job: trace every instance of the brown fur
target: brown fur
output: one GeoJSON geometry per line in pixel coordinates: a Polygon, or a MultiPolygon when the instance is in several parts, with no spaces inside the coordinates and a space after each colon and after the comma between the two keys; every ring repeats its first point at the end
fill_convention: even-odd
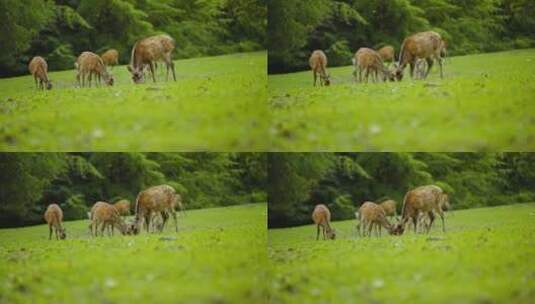
{"type": "Polygon", "coordinates": [[[169,77],[169,72],[171,69],[175,82],[176,80],[174,65],[171,56],[175,47],[175,43],[174,39],[167,35],[157,35],[142,39],[136,42],[132,50],[130,64],[126,67],[132,75],[132,78],[135,83],[139,83],[143,82],[144,78],[143,72],[145,65],[148,65],[154,82],[156,82],[154,67],[155,62],[162,61],[166,63],[167,73],[167,81],[169,77]]]}
{"type": "Polygon", "coordinates": [[[53,229],[57,239],[62,239],[62,240],[66,238],[66,231],[62,225],[63,215],[62,209],[56,204],[50,204],[47,208],[44,214],[44,218],[49,226],[49,239],[51,241],[53,229]]]}
{"type": "Polygon", "coordinates": [[[313,78],[314,80],[313,85],[316,86],[317,78],[318,73],[320,77],[320,86],[330,86],[330,77],[327,73],[326,66],[327,68],[327,58],[324,52],[320,50],[314,50],[309,59],[309,64],[311,69],[313,73],[313,78]]]}
{"type": "Polygon", "coordinates": [[[408,221],[412,220],[414,227],[414,231],[416,234],[420,214],[427,215],[430,222],[427,226],[427,232],[429,232],[435,217],[434,212],[438,213],[442,221],[443,232],[445,232],[444,211],[445,209],[449,208],[449,201],[448,196],[440,187],[433,185],[428,185],[419,187],[410,191],[406,194],[403,202],[402,217],[400,221],[395,227],[396,234],[402,234],[408,221]]]}
{"type": "Polygon", "coordinates": [[[94,204],[91,210],[90,218],[92,222],[90,226],[91,230],[91,234],[94,236],[98,236],[98,228],[100,224],[100,228],[101,236],[103,236],[105,228],[111,227],[111,233],[113,236],[113,228],[116,226],[123,235],[127,233],[127,227],[121,218],[118,211],[116,210],[114,206],[108,203],[99,201],[94,204]]]}
{"type": "Polygon", "coordinates": [[[379,204],[384,211],[386,216],[394,216],[394,218],[397,214],[396,209],[397,202],[393,200],[387,200],[385,201],[384,201],[379,204]]]}
{"type": "Polygon", "coordinates": [[[356,214],[357,220],[360,220],[360,223],[357,227],[359,234],[371,236],[371,233],[373,226],[376,226],[376,236],[378,234],[380,237],[382,227],[386,228],[391,235],[393,230],[393,228],[387,219],[384,209],[379,205],[368,201],[363,203],[356,214]]]}
{"type": "Polygon", "coordinates": [[[114,49],[109,49],[101,55],[102,60],[105,65],[108,66],[113,66],[118,64],[118,60],[119,54],[118,56],[118,51],[114,49]]]}
{"type": "Polygon", "coordinates": [[[113,85],[114,81],[113,77],[108,73],[104,64],[101,58],[97,55],[91,52],[83,52],[77,59],[75,66],[78,72],[76,77],[78,83],[81,87],[85,86],[86,77],[88,74],[88,84],[90,88],[91,86],[92,77],[94,74],[96,78],[96,82],[100,85],[102,77],[107,85],[113,85]]]}
{"type": "Polygon", "coordinates": [[[130,214],[130,206],[131,204],[129,200],[123,199],[124,200],[120,200],[113,204],[113,205],[120,215],[124,215],[125,216],[130,214]]]}
{"type": "Polygon", "coordinates": [[[312,218],[314,222],[317,226],[317,235],[316,240],[319,240],[320,228],[321,226],[323,234],[323,239],[325,240],[327,235],[327,239],[335,239],[336,235],[335,230],[331,228],[330,223],[331,218],[331,214],[327,206],[319,204],[315,206],[312,214],[312,218]]]}
{"type": "Polygon", "coordinates": [[[167,185],[159,185],[147,189],[139,193],[136,200],[135,210],[136,214],[135,218],[136,220],[136,233],[140,231],[141,222],[144,221],[146,231],[149,232],[150,224],[152,217],[152,213],[160,213],[163,219],[163,223],[160,232],[163,231],[170,214],[174,220],[176,233],[178,230],[177,220],[175,207],[180,199],[180,197],[172,187],[167,185]]]}
{"type": "Polygon", "coordinates": [[[445,43],[439,34],[432,31],[427,32],[421,32],[410,36],[405,39],[401,47],[398,64],[396,71],[396,76],[398,80],[401,80],[403,76],[403,71],[408,63],[410,66],[410,70],[411,78],[414,77],[414,70],[417,58],[426,59],[428,67],[424,77],[425,79],[433,65],[434,60],[438,61],[440,69],[440,76],[443,77],[441,53],[445,47],[445,43]]]}
{"type": "Polygon", "coordinates": [[[364,69],[366,72],[365,76],[367,84],[368,78],[370,72],[372,72],[372,76],[377,82],[377,75],[379,71],[382,75],[382,80],[385,81],[388,79],[392,81],[394,79],[392,74],[389,70],[385,68],[383,62],[379,53],[372,49],[368,48],[360,48],[355,54],[353,59],[354,69],[353,75],[357,81],[357,72],[358,74],[358,81],[362,83],[362,73],[364,69]]]}
{"type": "Polygon", "coordinates": [[[388,63],[386,62],[390,63],[394,61],[394,56],[395,52],[393,47],[389,45],[387,45],[378,50],[379,55],[380,55],[383,62],[388,63]]]}
{"type": "Polygon", "coordinates": [[[37,57],[33,57],[28,66],[30,73],[33,75],[35,82],[37,88],[46,89],[50,90],[52,88],[52,84],[48,77],[47,70],[48,69],[46,60],[39,56],[35,56],[37,57]]]}

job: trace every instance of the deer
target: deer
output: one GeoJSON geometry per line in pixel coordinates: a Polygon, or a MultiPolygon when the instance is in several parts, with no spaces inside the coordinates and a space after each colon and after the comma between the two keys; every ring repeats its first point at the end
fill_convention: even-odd
{"type": "Polygon", "coordinates": [[[130,213],[130,201],[126,200],[127,199],[123,199],[118,201],[113,204],[114,208],[118,211],[120,215],[125,216],[129,215],[130,213]]]}
{"type": "Polygon", "coordinates": [[[372,49],[368,48],[360,48],[355,54],[352,60],[354,68],[353,75],[357,82],[357,72],[358,74],[358,82],[362,82],[362,71],[365,70],[366,72],[365,76],[367,84],[370,71],[372,75],[377,82],[377,75],[379,71],[382,75],[382,80],[384,81],[388,80],[393,81],[395,76],[386,68],[378,52],[372,49]]]}
{"type": "Polygon", "coordinates": [[[395,51],[393,47],[391,45],[387,45],[381,48],[377,51],[381,57],[382,60],[389,65],[393,62],[394,62],[395,51]]]}
{"type": "Polygon", "coordinates": [[[49,240],[51,240],[53,231],[54,229],[55,235],[57,240],[61,239],[62,240],[66,239],[66,231],[62,224],[63,216],[63,212],[58,204],[50,204],[47,208],[44,214],[44,218],[47,223],[49,227],[49,240]]]}
{"type": "Polygon", "coordinates": [[[91,88],[92,75],[95,75],[96,81],[100,86],[101,78],[102,77],[107,85],[112,86],[114,82],[113,76],[108,73],[104,64],[101,58],[97,55],[91,52],[86,51],[81,54],[77,59],[75,63],[75,67],[77,70],[77,74],[76,76],[79,86],[84,87],[85,85],[86,76],[88,75],[88,84],[91,88]]]}
{"type": "Polygon", "coordinates": [[[402,215],[401,220],[396,224],[394,229],[395,233],[399,235],[403,234],[406,225],[411,219],[414,226],[414,232],[417,233],[417,228],[419,220],[420,214],[427,215],[430,222],[425,227],[428,234],[435,218],[434,212],[438,213],[442,221],[442,231],[445,232],[444,209],[449,207],[449,197],[441,188],[435,185],[428,185],[424,186],[421,186],[407,192],[403,200],[402,215]]]}
{"type": "Polygon", "coordinates": [[[48,77],[47,72],[48,68],[46,60],[42,57],[38,56],[34,56],[30,62],[28,67],[30,72],[34,77],[35,83],[37,89],[45,89],[49,90],[52,89],[52,84],[48,77]]]}
{"type": "Polygon", "coordinates": [[[384,211],[386,216],[391,216],[395,218],[397,215],[396,208],[397,202],[393,200],[389,199],[384,201],[379,204],[384,211]]]}
{"type": "Polygon", "coordinates": [[[167,72],[167,80],[169,80],[169,72],[172,71],[174,82],[176,80],[174,64],[171,57],[173,51],[175,47],[175,43],[174,39],[167,35],[163,34],[145,38],[136,42],[133,47],[131,53],[131,59],[129,64],[127,67],[128,71],[132,74],[132,79],[136,84],[144,82],[144,72],[143,72],[145,65],[148,65],[154,82],[156,82],[154,67],[155,62],[160,61],[165,61],[167,72]]]}
{"type": "Polygon", "coordinates": [[[361,235],[366,236],[366,234],[371,237],[372,228],[376,225],[376,235],[381,236],[382,227],[386,228],[389,234],[393,234],[393,227],[387,219],[385,212],[381,206],[373,202],[367,201],[361,205],[358,212],[355,213],[357,221],[361,222],[357,226],[358,234],[361,235]]]}
{"type": "Polygon", "coordinates": [[[151,187],[139,193],[136,199],[135,208],[135,224],[136,222],[134,233],[139,233],[141,224],[144,220],[145,227],[148,234],[152,217],[152,213],[160,213],[163,219],[163,223],[160,228],[160,233],[164,228],[170,214],[173,217],[175,226],[175,231],[178,232],[178,228],[176,212],[175,208],[181,198],[171,186],[167,185],[160,185],[151,187]]]}
{"type": "Polygon", "coordinates": [[[128,234],[128,226],[124,223],[117,210],[114,206],[106,202],[99,201],[94,204],[91,210],[90,217],[91,222],[90,229],[93,236],[98,236],[98,229],[100,224],[100,233],[102,237],[104,235],[104,231],[107,227],[109,236],[110,234],[110,225],[111,227],[111,235],[113,235],[113,228],[116,226],[123,235],[128,234]]]}
{"type": "Polygon", "coordinates": [[[438,32],[428,31],[414,34],[404,39],[402,44],[395,74],[398,81],[401,81],[403,77],[403,71],[409,63],[410,67],[410,72],[411,78],[414,78],[414,70],[417,58],[425,59],[428,66],[423,79],[426,79],[433,65],[434,60],[438,61],[440,69],[440,77],[443,78],[442,62],[441,53],[443,53],[445,49],[445,43],[438,32]]]}
{"type": "Polygon", "coordinates": [[[104,64],[104,65],[113,67],[114,66],[118,64],[118,59],[119,55],[117,50],[115,49],[109,49],[101,55],[102,60],[104,64]]]}
{"type": "Polygon", "coordinates": [[[316,86],[317,80],[318,73],[320,77],[320,86],[330,86],[330,77],[326,70],[327,64],[327,58],[325,54],[322,50],[314,50],[309,59],[309,65],[313,73],[313,80],[314,78],[313,86],[316,86]]]}
{"type": "Polygon", "coordinates": [[[320,228],[322,228],[323,237],[324,241],[326,238],[333,240],[336,238],[336,230],[330,227],[331,214],[327,206],[323,204],[319,204],[315,206],[313,211],[312,216],[313,221],[317,227],[317,233],[316,240],[319,240],[320,228]]]}

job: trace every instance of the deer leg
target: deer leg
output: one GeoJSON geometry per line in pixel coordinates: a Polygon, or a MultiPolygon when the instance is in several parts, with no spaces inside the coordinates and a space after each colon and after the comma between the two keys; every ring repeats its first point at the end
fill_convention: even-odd
{"type": "Polygon", "coordinates": [[[373,221],[372,223],[368,222],[367,225],[368,223],[368,237],[371,237],[371,235],[373,227],[373,221]]]}
{"type": "Polygon", "coordinates": [[[149,231],[150,227],[150,221],[151,223],[150,218],[151,214],[150,213],[147,215],[145,215],[145,221],[146,227],[145,225],[147,233],[151,232],[149,231]]]}
{"type": "Polygon", "coordinates": [[[150,68],[151,73],[152,75],[153,81],[155,84],[156,80],[155,77],[155,73],[154,68],[155,70],[154,64],[155,63],[151,61],[149,66],[150,68]]]}
{"type": "Polygon", "coordinates": [[[414,232],[416,235],[417,231],[417,216],[413,216],[412,219],[414,227],[414,232]]]}
{"type": "Polygon", "coordinates": [[[164,228],[169,217],[170,216],[166,213],[168,212],[163,211],[161,212],[162,220],[162,224],[160,228],[159,226],[159,232],[162,232],[164,228]]]}
{"type": "Polygon", "coordinates": [[[441,80],[443,77],[443,61],[442,57],[438,56],[438,59],[437,59],[439,66],[441,80]]]}
{"type": "Polygon", "coordinates": [[[313,85],[315,88],[317,80],[317,76],[315,71],[313,71],[313,85]]]}
{"type": "Polygon", "coordinates": [[[378,223],[379,229],[379,236],[381,236],[382,232],[382,226],[379,224],[378,223]]]}
{"type": "Polygon", "coordinates": [[[445,224],[444,213],[442,210],[438,210],[440,211],[438,212],[440,217],[441,217],[442,224],[442,228],[443,232],[446,232],[445,228],[445,224]]]}
{"type": "Polygon", "coordinates": [[[49,225],[49,239],[50,241],[52,236],[53,230],[52,232],[52,227],[53,226],[49,225]]]}
{"type": "Polygon", "coordinates": [[[320,228],[319,224],[318,226],[317,224],[317,235],[316,240],[319,240],[320,228]]]}
{"type": "Polygon", "coordinates": [[[366,68],[365,79],[366,83],[368,83],[369,72],[369,68],[366,68]]]}
{"type": "Polygon", "coordinates": [[[434,61],[432,58],[426,58],[426,60],[428,67],[426,72],[424,78],[428,78],[427,77],[433,65],[434,61]]]}
{"type": "Polygon", "coordinates": [[[415,62],[414,60],[409,63],[410,65],[410,71],[411,79],[414,79],[414,72],[415,66],[415,62]]]}
{"type": "Polygon", "coordinates": [[[178,232],[177,218],[176,211],[174,210],[172,210],[171,213],[172,216],[174,221],[175,227],[175,231],[178,232]]]}

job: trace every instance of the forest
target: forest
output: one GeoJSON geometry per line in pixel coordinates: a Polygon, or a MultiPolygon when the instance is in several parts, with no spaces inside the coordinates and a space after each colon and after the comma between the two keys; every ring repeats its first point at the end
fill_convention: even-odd
{"type": "Polygon", "coordinates": [[[139,39],[152,34],[167,33],[176,40],[174,59],[206,56],[265,49],[266,40],[267,10],[264,0],[24,0],[1,0],[0,5],[0,44],[2,48],[0,55],[0,77],[18,75],[26,73],[29,60],[36,55],[44,57],[49,65],[49,70],[57,70],[72,69],[77,56],[84,51],[100,53],[110,48],[119,50],[120,63],[129,62],[132,45],[139,39]]]}
{"type": "Polygon", "coordinates": [[[269,153],[268,158],[268,227],[273,228],[307,224],[311,222],[310,215],[315,204],[324,203],[330,208],[333,220],[352,219],[358,206],[365,201],[379,202],[388,199],[395,199],[398,203],[398,215],[401,208],[401,203],[406,192],[415,187],[428,184],[436,184],[449,194],[452,209],[460,209],[528,202],[535,200],[535,153],[269,153]]]}
{"type": "Polygon", "coordinates": [[[378,48],[386,44],[394,45],[397,54],[404,38],[412,33],[429,30],[437,31],[448,42],[448,55],[458,55],[521,48],[535,47],[535,1],[529,0],[332,0],[271,0],[268,5],[268,69],[269,73],[284,73],[308,68],[308,57],[313,49],[323,49],[329,60],[329,66],[350,65],[350,59],[358,48],[363,47],[378,48]]]}
{"type": "Polygon", "coordinates": [[[124,198],[134,202],[138,192],[148,187],[165,183],[172,186],[181,196],[186,209],[192,209],[240,204],[266,202],[266,155],[261,153],[0,153],[0,227],[13,227],[43,222],[42,215],[47,205],[54,202],[61,206],[66,220],[81,219],[87,218],[86,212],[97,201],[106,201],[111,203],[124,198]]]}

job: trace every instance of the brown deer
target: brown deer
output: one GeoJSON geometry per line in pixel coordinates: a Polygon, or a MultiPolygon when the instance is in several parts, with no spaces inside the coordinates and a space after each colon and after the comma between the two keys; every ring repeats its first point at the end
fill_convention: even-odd
{"type": "Polygon", "coordinates": [[[377,82],[377,75],[379,71],[382,75],[382,80],[384,81],[388,80],[393,81],[395,76],[384,66],[383,62],[379,53],[372,49],[368,48],[360,48],[355,54],[352,60],[354,66],[354,70],[353,75],[357,81],[357,72],[358,74],[358,82],[362,82],[362,71],[365,70],[366,72],[365,76],[366,80],[366,84],[368,81],[369,73],[372,72],[372,76],[377,82]]]}
{"type": "Polygon", "coordinates": [[[427,185],[425,186],[421,186],[408,192],[404,197],[402,211],[402,218],[396,225],[394,230],[396,234],[402,234],[408,221],[412,220],[414,227],[414,232],[416,233],[419,220],[420,214],[427,215],[430,222],[425,226],[428,233],[435,218],[434,212],[438,213],[442,221],[442,229],[445,233],[444,210],[449,207],[449,199],[447,194],[439,187],[435,185],[427,185]]]}
{"type": "Polygon", "coordinates": [[[114,82],[113,76],[108,73],[104,64],[101,58],[97,55],[91,52],[86,51],[81,54],[77,59],[75,66],[77,70],[77,76],[76,76],[78,84],[82,87],[86,86],[85,85],[86,76],[88,75],[88,84],[90,88],[91,86],[92,76],[95,75],[96,81],[100,85],[102,77],[107,85],[111,86],[114,82]]]}
{"type": "Polygon", "coordinates": [[[48,77],[47,71],[48,67],[47,68],[47,63],[43,57],[37,56],[33,57],[28,66],[30,73],[34,76],[35,84],[37,88],[45,89],[49,90],[52,88],[52,84],[48,77]]]}
{"type": "Polygon", "coordinates": [[[442,79],[443,77],[441,54],[446,44],[438,33],[431,31],[427,31],[414,34],[404,39],[401,48],[396,71],[395,74],[399,82],[403,77],[403,71],[408,63],[410,66],[410,70],[411,78],[414,78],[414,70],[417,58],[421,58],[426,60],[428,66],[424,78],[426,78],[433,65],[434,60],[438,61],[440,69],[440,75],[442,79]]]}
{"type": "Polygon", "coordinates": [[[130,214],[130,201],[126,200],[125,198],[114,203],[113,205],[120,215],[126,216],[130,214]]]}
{"type": "Polygon", "coordinates": [[[387,45],[381,48],[377,51],[381,57],[384,63],[388,63],[389,66],[392,62],[394,62],[395,51],[393,47],[391,45],[387,45]]]}
{"type": "Polygon", "coordinates": [[[176,81],[174,64],[171,57],[173,51],[175,47],[175,40],[166,34],[147,37],[136,42],[132,49],[130,63],[127,67],[128,71],[132,74],[133,83],[140,83],[144,81],[144,74],[143,72],[145,65],[148,65],[154,82],[156,82],[154,67],[155,62],[160,61],[164,61],[167,69],[167,81],[169,78],[169,71],[172,70],[173,78],[176,81]]]}
{"type": "Polygon", "coordinates": [[[327,206],[323,204],[319,204],[315,206],[312,214],[312,218],[314,222],[317,226],[317,235],[316,240],[319,240],[320,228],[322,228],[323,237],[324,241],[326,238],[334,240],[336,237],[336,230],[330,227],[331,214],[327,206]]]}
{"type": "Polygon", "coordinates": [[[109,49],[101,55],[102,60],[103,62],[106,66],[110,66],[112,67],[118,64],[118,59],[119,55],[117,50],[115,49],[109,49]]]}
{"type": "Polygon", "coordinates": [[[314,50],[309,59],[309,63],[311,70],[312,68],[314,83],[313,81],[313,85],[316,86],[317,78],[318,73],[320,77],[320,86],[330,86],[330,77],[327,73],[326,69],[327,65],[327,58],[324,52],[320,50],[314,50]]]}
{"type": "Polygon", "coordinates": [[[55,233],[56,239],[60,239],[64,240],[66,237],[66,229],[62,226],[63,214],[62,209],[56,204],[50,204],[47,208],[44,214],[44,218],[49,226],[49,240],[51,240],[53,231],[53,229],[55,233]]]}
{"type": "Polygon", "coordinates": [[[376,235],[380,236],[381,234],[382,227],[386,228],[389,233],[393,235],[393,226],[389,222],[386,217],[384,210],[381,206],[372,202],[367,201],[363,203],[356,214],[357,221],[361,221],[357,226],[359,235],[367,236],[365,235],[371,236],[372,228],[376,225],[376,235]]]}
{"type": "Polygon", "coordinates": [[[111,235],[113,235],[114,227],[118,228],[123,235],[128,233],[128,227],[123,221],[118,212],[113,205],[108,203],[99,201],[94,204],[91,210],[90,219],[92,222],[90,226],[92,235],[98,236],[98,228],[100,224],[100,232],[102,237],[104,235],[104,231],[107,227],[109,235],[110,233],[109,227],[111,229],[111,235]]]}
{"type": "Polygon", "coordinates": [[[395,218],[397,215],[396,208],[397,202],[393,200],[389,199],[384,201],[379,204],[384,211],[386,216],[391,216],[395,218]]]}
{"type": "Polygon", "coordinates": [[[160,185],[151,187],[139,193],[136,199],[135,208],[135,218],[136,228],[133,232],[138,233],[140,230],[141,222],[144,221],[145,227],[148,234],[151,225],[152,213],[160,213],[163,219],[163,223],[160,228],[160,233],[164,228],[170,214],[173,217],[175,225],[176,232],[178,232],[177,217],[175,208],[181,198],[172,187],[168,185],[160,185]]]}

